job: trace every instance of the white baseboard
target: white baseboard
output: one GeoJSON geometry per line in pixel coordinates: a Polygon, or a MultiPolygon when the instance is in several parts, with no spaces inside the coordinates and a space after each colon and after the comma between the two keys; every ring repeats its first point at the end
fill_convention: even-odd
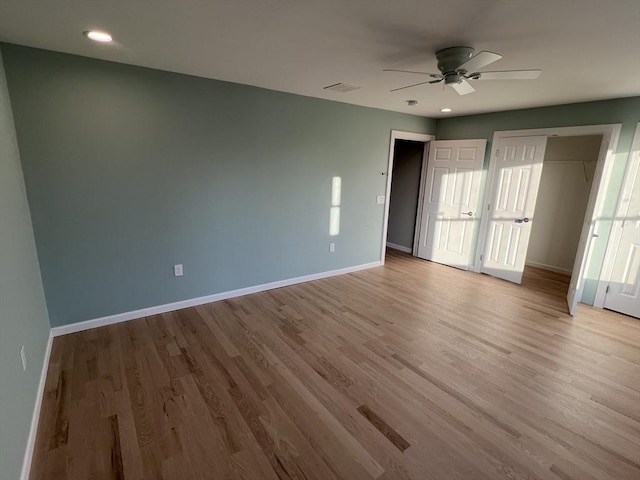
{"type": "Polygon", "coordinates": [[[196,298],[136,310],[56,327],[51,328],[53,337],[69,334],[148,316],[159,314],[227,299],[264,291],[307,282],[381,266],[383,262],[377,261],[350,267],[277,281],[196,298]]]}
{"type": "Polygon", "coordinates": [[[386,245],[387,247],[407,253],[412,254],[412,249],[404,246],[389,242],[387,242],[386,245]]]}
{"type": "Polygon", "coordinates": [[[21,480],[28,480],[34,451],[37,431],[43,398],[51,352],[53,339],[53,331],[50,331],[42,366],[40,379],[37,391],[35,404],[33,413],[22,466],[21,480]]]}
{"type": "Polygon", "coordinates": [[[572,275],[572,270],[566,269],[559,267],[554,266],[532,261],[526,261],[526,265],[554,272],[568,275],[572,275]]]}

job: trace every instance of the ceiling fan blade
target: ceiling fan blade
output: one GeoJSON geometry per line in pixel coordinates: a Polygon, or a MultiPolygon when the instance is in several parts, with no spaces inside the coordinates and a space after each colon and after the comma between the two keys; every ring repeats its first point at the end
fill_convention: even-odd
{"type": "Polygon", "coordinates": [[[435,81],[427,81],[409,85],[397,88],[390,90],[390,92],[393,92],[409,88],[425,84],[436,83],[440,82],[442,80],[439,80],[435,81]]]}
{"type": "Polygon", "coordinates": [[[535,69],[533,70],[520,70],[504,71],[482,72],[477,72],[472,75],[473,79],[486,80],[530,80],[538,78],[543,70],[535,69]]]}
{"type": "Polygon", "coordinates": [[[464,95],[469,94],[474,92],[475,90],[471,84],[465,80],[464,79],[460,82],[456,84],[452,84],[452,86],[456,91],[459,95],[464,95]]]}
{"type": "Polygon", "coordinates": [[[468,72],[475,72],[480,69],[502,58],[502,55],[491,52],[485,51],[481,51],[461,65],[459,66],[457,70],[463,69],[468,72]]]}
{"type": "Polygon", "coordinates": [[[393,69],[385,69],[382,71],[387,72],[393,72],[410,73],[415,74],[428,75],[435,78],[440,78],[444,75],[425,72],[412,71],[393,69]]]}

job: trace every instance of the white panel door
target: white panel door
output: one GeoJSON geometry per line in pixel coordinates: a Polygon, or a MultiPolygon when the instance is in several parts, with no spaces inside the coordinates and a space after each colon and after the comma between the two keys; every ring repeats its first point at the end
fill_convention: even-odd
{"type": "Polygon", "coordinates": [[[473,236],[477,226],[477,217],[479,206],[479,188],[486,147],[486,140],[458,140],[454,141],[430,141],[419,235],[417,253],[418,257],[466,270],[470,267],[473,236]]]}
{"type": "MultiPolygon", "coordinates": [[[[605,298],[603,307],[640,318],[640,151],[635,148],[630,157],[619,207],[615,222],[621,229],[619,242],[614,260],[611,278],[605,298]]],[[[640,126],[637,134],[640,138],[640,126]]],[[[638,145],[640,149],[640,140],[637,140],[638,145]]]]}
{"type": "MultiPolygon", "coordinates": [[[[584,285],[584,273],[590,257],[591,242],[593,238],[598,236],[595,233],[595,228],[594,213],[598,196],[603,188],[603,171],[602,167],[597,167],[594,176],[589,199],[587,204],[582,231],[577,250],[568,291],[567,296],[567,303],[570,315],[575,315],[578,304],[582,296],[584,285]]],[[[602,143],[599,155],[598,164],[601,164],[603,159],[607,154],[609,142],[606,141],[602,143]]]]}
{"type": "Polygon", "coordinates": [[[516,283],[521,283],[534,213],[547,139],[545,136],[501,138],[493,169],[493,197],[489,205],[489,220],[481,270],[483,272],[516,283]]]}

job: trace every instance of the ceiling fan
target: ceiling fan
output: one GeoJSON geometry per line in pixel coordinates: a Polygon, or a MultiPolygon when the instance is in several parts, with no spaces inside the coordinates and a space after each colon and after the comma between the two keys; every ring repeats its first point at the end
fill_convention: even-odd
{"type": "Polygon", "coordinates": [[[542,71],[538,69],[528,70],[516,70],[481,72],[478,70],[502,58],[502,55],[486,51],[481,51],[474,55],[475,49],[471,47],[458,46],[443,49],[436,52],[437,66],[441,73],[434,73],[389,69],[382,70],[388,72],[399,72],[426,75],[435,79],[417,83],[393,89],[392,92],[426,84],[433,84],[443,82],[445,86],[450,85],[462,96],[476,91],[468,80],[526,80],[538,78],[542,71]]]}

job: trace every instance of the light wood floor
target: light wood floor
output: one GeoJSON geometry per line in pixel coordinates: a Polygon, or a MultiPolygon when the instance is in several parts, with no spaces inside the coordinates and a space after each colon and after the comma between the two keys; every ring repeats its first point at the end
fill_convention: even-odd
{"type": "Polygon", "coordinates": [[[522,287],[482,275],[460,271],[393,252],[384,267],[247,296],[61,337],[54,341],[31,479],[351,479],[541,479],[616,480],[640,478],[640,321],[614,313],[582,306],[574,320],[564,312],[565,277],[530,268],[522,287]]]}

